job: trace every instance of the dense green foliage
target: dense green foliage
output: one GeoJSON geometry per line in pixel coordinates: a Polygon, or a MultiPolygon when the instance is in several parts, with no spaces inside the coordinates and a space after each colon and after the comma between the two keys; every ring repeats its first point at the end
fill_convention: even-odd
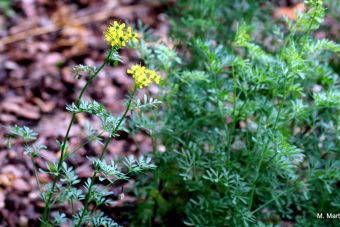
{"type": "Polygon", "coordinates": [[[340,52],[340,46],[326,39],[318,40],[313,39],[313,31],[317,30],[324,17],[325,12],[321,1],[307,1],[308,11],[295,22],[289,20],[275,25],[265,19],[267,14],[259,6],[260,1],[230,1],[230,5],[224,1],[192,0],[179,2],[175,7],[176,13],[173,22],[173,37],[180,50],[180,55],[162,45],[147,49],[140,47],[139,52],[147,65],[164,70],[167,74],[167,80],[162,89],[163,108],[144,120],[159,126],[151,134],[155,143],[154,152],[158,168],[152,182],[146,180],[139,194],[141,201],[138,224],[150,225],[155,224],[201,226],[271,226],[286,221],[292,222],[299,226],[335,225],[339,221],[335,219],[317,219],[317,213],[338,213],[340,204],[339,183],[340,114],[339,76],[329,65],[330,59],[340,52]],[[157,146],[157,141],[165,146],[166,151],[160,155],[161,146],[157,146]]]}

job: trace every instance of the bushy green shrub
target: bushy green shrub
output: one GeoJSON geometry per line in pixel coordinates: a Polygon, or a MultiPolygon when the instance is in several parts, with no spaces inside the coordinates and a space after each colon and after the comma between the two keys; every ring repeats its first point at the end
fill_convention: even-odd
{"type": "MultiPolygon", "coordinates": [[[[317,213],[338,213],[340,193],[337,189],[340,180],[339,167],[340,129],[339,100],[339,77],[329,65],[330,58],[340,51],[340,45],[326,39],[314,40],[313,33],[323,20],[325,12],[320,0],[306,2],[308,11],[295,22],[287,20],[285,26],[273,26],[271,36],[276,48],[257,43],[262,39],[253,38],[258,24],[239,23],[236,34],[229,28],[237,18],[224,13],[224,1],[181,1],[177,5],[184,16],[174,22],[174,39],[183,54],[179,58],[174,51],[161,46],[148,49],[153,55],[147,54],[143,48],[138,49],[146,63],[167,72],[167,80],[162,90],[164,103],[163,109],[147,119],[159,126],[152,134],[155,142],[154,152],[158,168],[152,182],[146,180],[139,193],[141,204],[138,210],[140,217],[138,224],[154,224],[200,226],[271,226],[286,221],[292,222],[299,226],[335,225],[339,221],[335,219],[317,219],[317,213]],[[157,48],[163,48],[162,54],[157,54],[157,48]],[[165,153],[159,152],[164,144],[165,153]]],[[[251,8],[254,13],[261,12],[251,8]]]]}

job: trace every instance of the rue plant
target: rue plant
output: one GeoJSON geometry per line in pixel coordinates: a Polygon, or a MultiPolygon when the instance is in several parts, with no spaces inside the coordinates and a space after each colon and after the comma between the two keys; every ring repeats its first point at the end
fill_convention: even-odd
{"type": "Polygon", "coordinates": [[[144,112],[136,109],[144,110],[147,105],[153,107],[160,102],[155,99],[144,97],[144,101],[134,100],[136,94],[140,88],[147,86],[153,82],[160,83],[161,76],[153,70],[148,69],[140,65],[134,65],[126,73],[131,74],[135,82],[135,86],[128,98],[125,104],[125,109],[122,115],[117,117],[112,115],[103,105],[96,101],[83,100],[83,96],[85,92],[105,66],[118,64],[121,60],[119,54],[119,50],[127,45],[131,41],[138,42],[138,34],[132,30],[130,26],[115,21],[107,30],[104,34],[105,39],[110,46],[109,50],[104,61],[98,68],[94,67],[81,65],[74,68],[75,77],[79,79],[85,74],[87,74],[87,80],[76,101],[65,108],[72,113],[72,115],[63,142],[59,142],[60,152],[60,157],[58,162],[45,163],[46,167],[38,171],[49,175],[53,178],[52,183],[42,186],[38,177],[37,170],[35,163],[35,158],[42,157],[40,151],[49,149],[44,145],[31,142],[37,139],[38,134],[26,126],[21,127],[17,126],[8,128],[9,144],[12,137],[18,137],[22,138],[25,144],[24,150],[26,154],[30,156],[34,169],[36,179],[42,199],[45,205],[43,213],[41,217],[41,226],[61,226],[65,225],[78,226],[119,226],[116,222],[97,209],[99,206],[109,206],[115,202],[109,197],[113,194],[108,188],[119,180],[123,180],[127,181],[134,175],[157,167],[151,163],[151,158],[140,157],[136,159],[132,156],[126,157],[120,162],[113,160],[109,162],[104,160],[109,145],[113,138],[118,137],[120,131],[124,131],[129,132],[126,126],[127,116],[130,111],[135,113],[130,118],[135,118],[144,112]],[[75,170],[78,166],[70,166],[67,161],[71,154],[92,141],[96,141],[104,145],[99,157],[87,157],[92,164],[94,169],[92,177],[83,182],[78,176],[75,170]],[[73,150],[68,144],[69,135],[78,113],[86,113],[91,114],[99,118],[101,122],[101,130],[100,134],[92,125],[85,126],[89,135],[87,142],[73,150]],[[53,219],[50,214],[56,205],[65,203],[72,206],[72,216],[59,212],[54,212],[53,219]],[[80,207],[75,206],[79,200],[84,204],[80,207]],[[93,202],[94,206],[91,210],[89,205],[93,202]],[[97,178],[102,184],[96,184],[97,178]]]}
{"type": "Polygon", "coordinates": [[[169,74],[163,91],[164,109],[155,112],[152,118],[157,120],[157,125],[161,125],[153,135],[163,143],[164,147],[154,146],[157,168],[154,177],[140,182],[139,195],[141,201],[137,214],[136,226],[146,225],[229,226],[281,226],[288,221],[297,226],[335,226],[339,222],[335,219],[317,219],[317,213],[338,213],[340,193],[337,189],[340,182],[340,171],[339,153],[340,147],[339,76],[329,63],[340,51],[339,45],[327,39],[314,40],[313,36],[326,14],[321,0],[305,1],[307,11],[295,21],[285,20],[273,26],[272,21],[256,22],[252,27],[250,14],[257,15],[262,11],[255,7],[259,1],[244,1],[238,4],[233,1],[233,9],[241,14],[232,16],[226,13],[230,9],[219,1],[202,0],[198,1],[179,1],[174,7],[177,11],[173,19],[174,42],[182,51],[178,54],[171,49],[159,54],[160,45],[153,50],[140,48],[139,52],[147,64],[160,68],[169,74]],[[250,19],[242,24],[240,18],[250,19]],[[169,65],[177,66],[167,71],[169,65]]]}

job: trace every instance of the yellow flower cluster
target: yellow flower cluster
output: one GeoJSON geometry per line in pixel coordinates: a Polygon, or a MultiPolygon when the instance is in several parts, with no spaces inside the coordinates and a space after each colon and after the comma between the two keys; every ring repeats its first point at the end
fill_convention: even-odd
{"type": "Polygon", "coordinates": [[[157,83],[158,85],[162,77],[153,70],[147,69],[146,67],[139,65],[133,65],[127,72],[127,73],[132,75],[132,76],[135,81],[137,87],[140,88],[147,86],[153,82],[157,83]]]}
{"type": "Polygon", "coordinates": [[[138,42],[138,34],[132,31],[132,29],[130,26],[126,27],[125,23],[120,24],[116,21],[114,21],[114,23],[109,26],[104,34],[105,39],[113,48],[117,48],[117,49],[121,48],[125,46],[130,39],[134,42],[138,42]]]}

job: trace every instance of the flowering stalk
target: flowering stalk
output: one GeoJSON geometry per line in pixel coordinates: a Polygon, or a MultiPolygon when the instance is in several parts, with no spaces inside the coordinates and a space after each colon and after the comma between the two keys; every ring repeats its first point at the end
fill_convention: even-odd
{"type": "MultiPolygon", "coordinates": [[[[71,118],[71,119],[69,123],[67,131],[61,146],[61,153],[57,168],[57,173],[53,180],[52,184],[51,189],[47,194],[47,196],[45,200],[44,198],[45,204],[45,206],[42,218],[41,225],[39,226],[43,226],[43,224],[47,224],[50,210],[52,204],[50,204],[55,187],[59,177],[62,166],[62,164],[66,157],[65,155],[66,153],[65,151],[66,145],[71,128],[74,122],[76,115],[74,111],[71,118]]],[[[80,102],[84,93],[89,85],[93,80],[95,78],[108,62],[109,58],[112,53],[112,49],[111,49],[103,64],[98,68],[96,72],[92,75],[90,77],[83,88],[82,89],[77,99],[76,103],[78,106],[80,102]]]]}
{"type": "MultiPolygon", "coordinates": [[[[157,84],[161,81],[161,76],[153,70],[148,69],[144,66],[138,65],[133,65],[129,70],[128,68],[127,73],[132,75],[132,77],[135,81],[135,87],[128,101],[125,111],[119,120],[117,124],[114,129],[110,132],[110,136],[106,141],[102,151],[99,158],[99,161],[102,161],[107,150],[108,146],[125,118],[130,109],[131,103],[138,89],[148,86],[153,82],[157,84]]],[[[88,206],[91,200],[92,189],[97,175],[99,170],[95,165],[95,169],[91,178],[91,180],[85,199],[85,203],[80,215],[79,221],[75,226],[79,227],[82,224],[84,217],[88,210],[88,206]]]]}
{"type": "MultiPolygon", "coordinates": [[[[129,70],[128,68],[127,73],[132,75],[132,76],[135,81],[135,86],[133,91],[128,101],[125,111],[119,120],[117,124],[111,132],[109,137],[106,141],[98,161],[102,161],[107,150],[109,144],[113,138],[123,121],[126,117],[127,114],[130,109],[131,104],[137,90],[144,87],[149,86],[152,82],[159,83],[161,79],[161,76],[153,70],[147,69],[146,67],[139,65],[133,65],[129,70]]],[[[95,169],[91,179],[85,199],[85,203],[80,215],[79,222],[74,226],[78,227],[81,225],[85,215],[88,211],[88,206],[91,199],[92,189],[97,175],[99,171],[98,167],[95,165],[95,169]]]]}
{"type": "MultiPolygon", "coordinates": [[[[124,23],[120,24],[116,21],[110,25],[104,35],[105,40],[111,45],[110,51],[103,64],[91,75],[89,79],[81,91],[76,102],[76,106],[79,106],[83,95],[85,91],[94,78],[96,78],[99,73],[104,67],[105,65],[109,63],[112,53],[122,48],[131,40],[137,43],[138,34],[132,31],[132,28],[129,26],[126,28],[124,23]]],[[[61,169],[62,169],[62,165],[66,157],[66,153],[65,150],[67,141],[70,131],[75,119],[76,113],[77,112],[73,112],[67,131],[61,146],[61,155],[57,167],[57,171],[52,183],[51,190],[47,194],[45,201],[45,206],[42,218],[41,225],[48,224],[48,220],[50,209],[53,204],[54,203],[50,204],[57,182],[59,178],[61,169]]]]}
{"type": "MultiPolygon", "coordinates": [[[[135,81],[135,85],[132,93],[127,103],[126,108],[122,116],[118,118],[113,117],[105,107],[96,101],[90,102],[86,102],[82,98],[88,87],[106,65],[113,63],[115,64],[121,61],[118,51],[125,46],[131,40],[137,42],[138,33],[132,32],[132,27],[125,27],[125,23],[121,24],[115,22],[108,27],[104,35],[105,39],[110,46],[110,50],[104,61],[97,69],[93,67],[81,65],[75,68],[75,77],[80,78],[83,71],[90,76],[81,90],[76,102],[66,106],[67,110],[72,112],[72,116],[67,128],[66,133],[60,145],[60,157],[57,163],[46,164],[47,170],[41,170],[45,173],[53,175],[52,182],[45,193],[42,192],[35,165],[34,158],[39,156],[39,151],[48,148],[44,145],[28,145],[27,141],[36,140],[38,134],[26,126],[22,127],[16,126],[8,128],[8,146],[11,146],[10,140],[14,137],[21,137],[25,142],[25,153],[31,157],[35,178],[42,198],[45,204],[44,210],[40,220],[40,226],[63,226],[67,223],[72,223],[77,226],[82,225],[83,220],[86,215],[88,216],[88,206],[94,197],[96,205],[92,212],[102,203],[102,199],[112,193],[107,190],[110,184],[103,191],[100,199],[93,195],[93,189],[97,175],[102,172],[109,171],[109,175],[116,175],[120,179],[129,179],[128,175],[133,172],[137,173],[149,169],[153,169],[157,167],[151,163],[151,158],[144,159],[142,156],[137,160],[132,157],[125,158],[122,165],[130,169],[126,174],[123,169],[117,170],[113,170],[109,165],[105,170],[95,163],[103,161],[109,145],[116,133],[120,130],[130,108],[141,108],[146,105],[153,106],[159,102],[155,99],[144,97],[143,104],[139,99],[132,105],[132,101],[138,89],[148,86],[151,82],[160,83],[161,76],[154,71],[146,68],[140,65],[134,65],[126,72],[131,75],[135,81]],[[87,192],[77,189],[81,181],[73,166],[69,166],[65,161],[70,154],[77,151],[88,143],[94,140],[101,142],[101,136],[105,132],[109,132],[110,134],[105,143],[99,158],[95,159],[94,171],[91,179],[89,179],[86,185],[87,192]],[[102,122],[102,132],[98,134],[96,130],[90,126],[86,127],[89,137],[87,141],[71,151],[68,150],[67,144],[72,126],[75,121],[76,114],[85,112],[92,114],[100,118],[102,122]],[[70,203],[73,215],[75,212],[74,201],[80,201],[85,199],[85,203],[76,216],[72,215],[77,220],[68,220],[65,213],[56,212],[52,220],[49,219],[51,209],[55,203],[60,202],[63,204],[66,202],[70,203]]],[[[115,224],[114,220],[108,217],[103,217],[101,213],[93,214],[91,222],[96,226],[111,226],[115,224]]]]}
{"type": "MultiPolygon", "coordinates": [[[[99,158],[100,162],[103,158],[107,150],[109,144],[112,140],[117,131],[125,118],[130,108],[131,104],[132,101],[137,90],[137,86],[136,85],[129,99],[126,109],[124,113],[121,117],[119,121],[114,129],[111,133],[109,137],[106,141],[100,156],[99,158]]],[[[78,222],[75,226],[78,227],[81,225],[85,214],[86,214],[88,210],[88,206],[90,201],[92,192],[92,188],[94,184],[96,176],[97,175],[99,171],[97,167],[95,167],[95,170],[92,176],[89,188],[85,199],[85,203],[81,213],[81,215],[78,222]]]]}

